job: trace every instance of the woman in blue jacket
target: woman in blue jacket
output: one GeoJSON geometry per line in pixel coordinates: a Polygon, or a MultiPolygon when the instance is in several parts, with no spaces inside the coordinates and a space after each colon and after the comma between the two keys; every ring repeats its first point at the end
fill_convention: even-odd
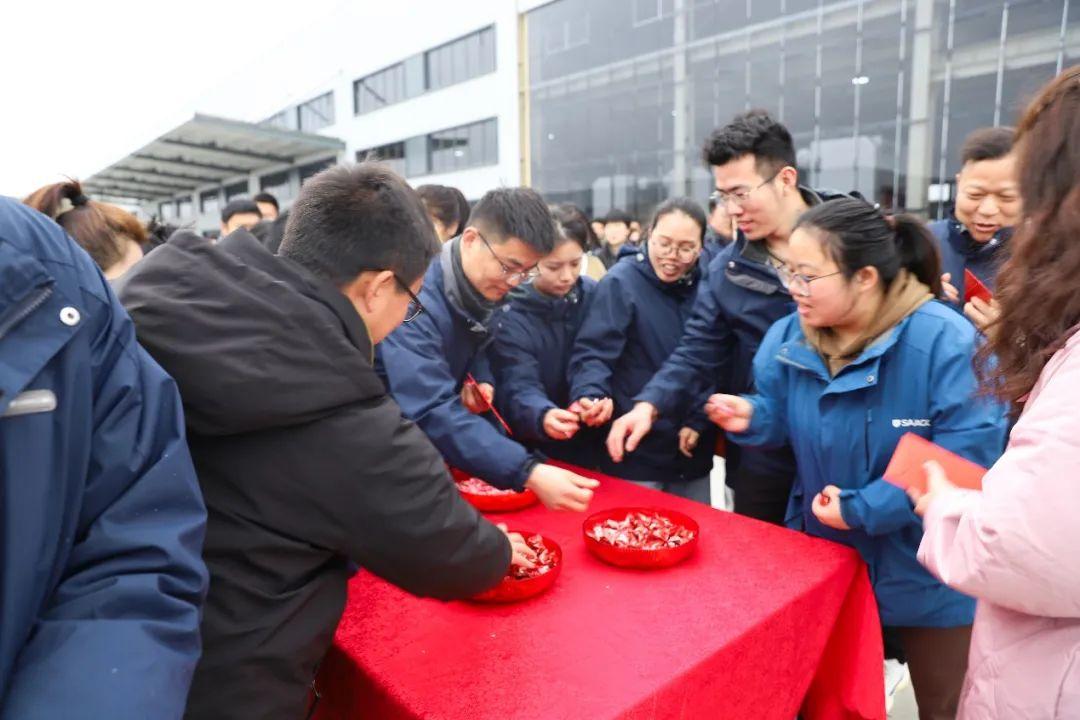
{"type": "MultiPolygon", "coordinates": [[[[613,411],[621,415],[631,409],[636,396],[677,346],[695,299],[701,277],[699,262],[706,222],[702,208],[690,199],[674,198],[657,208],[645,247],[620,259],[599,283],[592,306],[578,334],[569,366],[571,394],[583,408],[582,420],[593,428],[609,422],[613,411]]],[[[700,411],[700,402],[690,404],[672,417],[658,420],[651,434],[618,466],[606,455],[600,459],[600,469],[623,478],[706,503],[710,502],[709,483],[715,434],[700,411]]]]}
{"type": "Polygon", "coordinates": [[[596,280],[581,276],[582,259],[589,245],[591,230],[584,214],[572,204],[556,207],[553,213],[559,225],[560,237],[553,251],[539,262],[537,276],[531,284],[521,286],[511,293],[511,302],[500,311],[494,340],[488,351],[496,382],[496,406],[513,430],[515,439],[554,458],[586,467],[594,465],[592,449],[602,441],[593,434],[581,429],[578,415],[567,408],[571,403],[567,378],[567,365],[575,336],[589,307],[596,284],[596,280]]]}
{"type": "Polygon", "coordinates": [[[930,233],[917,218],[901,215],[890,221],[864,202],[849,198],[813,208],[802,216],[792,237],[782,276],[798,306],[797,313],[778,321],[768,332],[754,362],[756,395],[744,397],[715,395],[705,409],[712,420],[753,447],[792,443],[799,471],[789,504],[788,525],[856,547],[868,565],[888,643],[896,642],[908,660],[921,718],[954,717],[964,676],[975,602],[938,582],[915,559],[923,530],[904,491],[881,478],[901,435],[911,431],[981,465],[991,466],[1003,450],[1006,425],[1003,406],[975,397],[977,385],[972,365],[977,333],[965,319],[934,299],[940,290],[940,264],[930,233]]]}

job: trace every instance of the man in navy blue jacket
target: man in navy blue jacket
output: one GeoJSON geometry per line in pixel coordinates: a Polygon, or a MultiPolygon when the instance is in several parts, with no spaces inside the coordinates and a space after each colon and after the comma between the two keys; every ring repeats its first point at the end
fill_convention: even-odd
{"type": "MultiPolygon", "coordinates": [[[[704,157],[715,180],[715,199],[738,224],[738,237],[712,260],[678,347],[635,399],[635,407],[614,422],[606,445],[613,460],[620,463],[626,452],[633,452],[660,416],[669,416],[712,385],[747,393],[753,389],[752,360],[769,326],[794,310],[791,298],[775,271],[785,260],[789,235],[798,217],[808,208],[834,196],[799,186],[794,145],[789,131],[760,109],[736,117],[730,124],[713,132],[705,142],[704,157]]],[[[782,525],[796,466],[790,447],[755,449],[728,443],[727,482],[735,494],[735,512],[782,525]]]]}
{"type": "Polygon", "coordinates": [[[449,464],[504,489],[532,489],[546,506],[558,509],[585,511],[597,482],[544,463],[542,458],[499,431],[485,415],[494,396],[487,350],[495,325],[495,310],[503,305],[510,290],[535,276],[539,259],[553,250],[558,228],[541,196],[528,188],[503,188],[490,191],[477,203],[461,235],[446,243],[427,271],[419,300],[425,312],[389,335],[377,348],[377,370],[406,416],[418,424],[449,464]],[[479,381],[475,386],[468,381],[470,375],[479,381]]]}
{"type": "Polygon", "coordinates": [[[182,716],[193,671],[200,654],[199,619],[209,579],[201,556],[207,515],[185,439],[180,399],[172,379],[136,344],[134,327],[90,257],[51,219],[10,199],[0,197],[0,719],[53,720],[58,718],[175,719],[182,716]]]}
{"type": "Polygon", "coordinates": [[[996,275],[1008,252],[1009,239],[1021,212],[1021,205],[1015,158],[1012,154],[1015,131],[1010,126],[978,129],[966,138],[961,153],[962,167],[957,176],[957,197],[951,217],[931,223],[930,227],[937,240],[942,261],[943,283],[947,300],[963,310],[965,314],[981,332],[997,315],[996,302],[974,298],[968,303],[964,302],[966,279],[964,270],[970,270],[992,293],[996,275]]]}

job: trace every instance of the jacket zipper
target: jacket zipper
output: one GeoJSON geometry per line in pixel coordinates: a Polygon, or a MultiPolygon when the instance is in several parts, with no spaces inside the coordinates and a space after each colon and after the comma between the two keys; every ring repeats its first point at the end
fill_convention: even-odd
{"type": "Polygon", "coordinates": [[[43,305],[51,296],[53,292],[53,284],[46,284],[32,294],[20,305],[15,308],[8,317],[0,320],[0,341],[4,338],[8,333],[43,305]]]}
{"type": "Polygon", "coordinates": [[[789,359],[779,355],[777,355],[776,358],[780,363],[785,364],[811,373],[815,372],[813,369],[803,365],[795,362],[789,359]]]}

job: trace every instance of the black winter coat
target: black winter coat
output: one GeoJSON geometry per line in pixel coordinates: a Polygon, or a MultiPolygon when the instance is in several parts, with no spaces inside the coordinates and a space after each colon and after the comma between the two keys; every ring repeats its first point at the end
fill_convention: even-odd
{"type": "Polygon", "coordinates": [[[416,594],[445,599],[469,596],[496,584],[508,569],[511,549],[504,535],[467,505],[456,492],[438,452],[388,395],[372,366],[373,347],[363,322],[344,294],[287,259],[274,256],[247,231],[237,231],[216,246],[190,233],[175,237],[138,265],[121,286],[121,299],[135,321],[139,341],[177,381],[183,401],[191,451],[210,515],[204,555],[212,577],[202,626],[203,656],[195,674],[188,707],[188,718],[301,718],[309,684],[330,643],[345,604],[346,582],[357,564],[416,594]]]}

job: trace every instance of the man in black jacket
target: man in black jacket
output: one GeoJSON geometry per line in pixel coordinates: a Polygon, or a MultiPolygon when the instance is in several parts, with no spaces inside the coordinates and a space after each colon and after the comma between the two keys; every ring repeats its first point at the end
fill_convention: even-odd
{"type": "Polygon", "coordinates": [[[415,300],[426,268],[439,246],[419,197],[397,175],[377,164],[332,167],[307,183],[294,205],[279,256],[274,256],[247,231],[236,231],[216,246],[190,234],[172,238],[128,277],[120,295],[136,324],[139,342],[176,378],[184,403],[191,450],[210,514],[204,555],[212,577],[202,628],[204,651],[189,695],[188,718],[303,718],[314,673],[330,643],[345,602],[346,581],[358,565],[414,593],[443,599],[464,598],[495,585],[512,563],[530,564],[524,543],[487,522],[458,496],[437,451],[387,394],[372,365],[374,345],[400,324],[423,310],[415,300]]]}

